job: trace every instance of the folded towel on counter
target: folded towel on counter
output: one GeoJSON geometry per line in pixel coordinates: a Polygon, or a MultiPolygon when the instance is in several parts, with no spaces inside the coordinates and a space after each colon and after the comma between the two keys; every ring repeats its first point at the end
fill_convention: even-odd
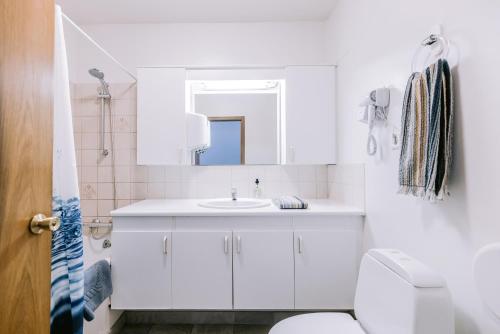
{"type": "Polygon", "coordinates": [[[447,180],[452,161],[452,151],[454,108],[452,77],[449,65],[446,60],[440,59],[439,61],[431,65],[422,73],[413,73],[408,81],[404,99],[401,132],[402,144],[399,169],[399,192],[425,198],[430,200],[443,199],[444,194],[448,193],[447,180]]]}
{"type": "Polygon", "coordinates": [[[106,298],[108,298],[113,293],[111,278],[111,272],[110,263],[106,260],[100,260],[87,269],[84,274],[84,318],[88,321],[92,321],[94,318],[94,312],[106,298]]]}
{"type": "Polygon", "coordinates": [[[307,209],[308,207],[308,203],[302,199],[296,196],[284,196],[273,200],[274,204],[280,208],[281,209],[307,209]]]}

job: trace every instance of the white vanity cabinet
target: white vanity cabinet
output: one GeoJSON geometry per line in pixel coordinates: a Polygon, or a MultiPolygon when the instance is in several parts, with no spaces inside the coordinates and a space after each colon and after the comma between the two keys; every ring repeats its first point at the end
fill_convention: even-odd
{"type": "Polygon", "coordinates": [[[112,277],[114,293],[112,299],[113,307],[119,309],[172,309],[172,297],[171,282],[172,264],[171,241],[172,235],[170,230],[158,231],[130,231],[119,231],[113,232],[112,239],[113,254],[112,261],[112,277]]]}
{"type": "Polygon", "coordinates": [[[285,140],[286,146],[285,150],[286,164],[336,164],[335,117],[335,66],[290,66],[285,69],[286,75],[286,136],[285,140]]]}
{"type": "Polygon", "coordinates": [[[173,231],[172,257],[173,257],[172,271],[173,309],[232,309],[232,231],[228,231],[173,231]]]}
{"type": "Polygon", "coordinates": [[[113,213],[112,252],[112,277],[114,290],[111,301],[113,309],[190,310],[339,310],[352,309],[360,259],[363,221],[361,215],[346,209],[339,214],[320,203],[308,210],[294,214],[292,210],[284,212],[272,207],[256,209],[261,214],[244,216],[244,211],[216,211],[218,216],[208,209],[198,207],[193,200],[174,200],[171,208],[186,206],[179,216],[164,214],[155,205],[161,201],[150,200],[135,204],[129,209],[120,209],[113,213]],[[135,208],[142,208],[145,216],[138,216],[135,208]],[[208,216],[200,216],[205,210],[208,216]],[[190,212],[196,212],[194,216],[188,216],[190,212]]]}
{"type": "Polygon", "coordinates": [[[294,285],[293,235],[293,230],[270,231],[234,231],[234,238],[233,267],[234,277],[234,309],[244,310],[249,309],[255,310],[274,309],[294,309],[294,285]]]}

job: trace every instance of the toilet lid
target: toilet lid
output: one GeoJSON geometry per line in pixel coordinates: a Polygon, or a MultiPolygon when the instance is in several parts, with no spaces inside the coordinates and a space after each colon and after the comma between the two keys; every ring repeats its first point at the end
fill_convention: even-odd
{"type": "Polygon", "coordinates": [[[268,334],[367,334],[360,326],[350,315],[343,313],[312,313],[292,317],[284,320],[275,325],[268,334]]]}
{"type": "Polygon", "coordinates": [[[474,276],[478,291],[484,303],[496,316],[500,318],[500,243],[499,243],[486,246],[479,250],[476,255],[474,261],[474,276]]]}

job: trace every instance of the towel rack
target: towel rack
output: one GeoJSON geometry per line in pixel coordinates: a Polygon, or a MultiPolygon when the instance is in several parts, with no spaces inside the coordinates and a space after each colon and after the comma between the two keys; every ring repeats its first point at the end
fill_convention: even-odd
{"type": "MultiPolygon", "coordinates": [[[[416,66],[416,62],[421,51],[426,48],[431,47],[437,43],[439,46],[438,52],[433,55],[436,57],[436,60],[440,58],[445,58],[448,56],[450,43],[447,38],[440,34],[431,34],[425,38],[420,44],[419,48],[415,52],[412,59],[412,71],[414,72],[416,71],[415,66],[416,66]]],[[[431,55],[432,54],[428,54],[424,64],[427,64],[431,55]]]]}
{"type": "Polygon", "coordinates": [[[112,222],[105,223],[101,222],[84,222],[81,224],[85,227],[92,228],[101,228],[99,227],[108,228],[112,228],[113,226],[112,222]]]}

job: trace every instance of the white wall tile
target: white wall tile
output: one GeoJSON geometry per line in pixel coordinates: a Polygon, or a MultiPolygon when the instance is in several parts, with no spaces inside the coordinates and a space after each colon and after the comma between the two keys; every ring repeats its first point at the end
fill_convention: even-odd
{"type": "Polygon", "coordinates": [[[114,194],[113,185],[112,183],[99,183],[98,186],[98,199],[101,200],[110,200],[114,198],[114,194]]]}
{"type": "Polygon", "coordinates": [[[182,196],[182,186],[181,182],[167,182],[165,185],[165,198],[181,198],[182,196]]]}
{"type": "Polygon", "coordinates": [[[144,166],[130,166],[130,178],[131,182],[147,182],[148,178],[148,167],[144,166]]]}
{"type": "Polygon", "coordinates": [[[131,199],[131,183],[125,182],[117,182],[116,185],[116,198],[119,200],[124,200],[131,199]]]}
{"type": "Polygon", "coordinates": [[[115,169],[115,178],[116,182],[131,182],[131,178],[130,173],[131,168],[128,166],[116,166],[115,169]]]}
{"type": "Polygon", "coordinates": [[[97,211],[98,213],[97,206],[98,200],[81,200],[80,204],[82,212],[83,212],[84,216],[97,216],[97,211]]]}
{"type": "Polygon", "coordinates": [[[82,200],[94,200],[98,198],[97,193],[98,186],[97,183],[82,183],[80,186],[80,195],[82,200]]]}
{"type": "Polygon", "coordinates": [[[163,182],[153,182],[155,183],[148,182],[147,187],[147,198],[152,199],[158,199],[165,198],[166,194],[166,184],[163,182]]]}
{"type": "Polygon", "coordinates": [[[316,182],[316,166],[298,166],[298,181],[301,182],[316,182]]]}
{"type": "Polygon", "coordinates": [[[87,183],[97,183],[98,181],[97,170],[97,166],[82,166],[78,169],[81,173],[81,181],[87,183]]]}
{"type": "Polygon", "coordinates": [[[99,217],[108,217],[110,216],[110,212],[114,209],[114,201],[112,200],[103,199],[98,201],[98,208],[97,212],[99,217]]]}
{"type": "Polygon", "coordinates": [[[78,117],[81,121],[81,132],[86,133],[100,133],[100,126],[99,117],[78,117]]]}
{"type": "Polygon", "coordinates": [[[142,200],[148,197],[148,192],[147,183],[131,183],[131,199],[136,200],[142,200]]]}
{"type": "Polygon", "coordinates": [[[112,167],[110,166],[100,166],[98,167],[97,168],[98,177],[98,181],[99,183],[104,182],[112,182],[112,167]]]}
{"type": "Polygon", "coordinates": [[[165,167],[157,166],[153,166],[148,168],[148,182],[165,182],[166,180],[166,171],[165,167]]]}
{"type": "Polygon", "coordinates": [[[98,151],[96,150],[81,150],[81,164],[84,166],[97,166],[98,156],[98,151]]]}
{"type": "Polygon", "coordinates": [[[177,166],[167,166],[165,169],[165,181],[168,182],[180,182],[181,180],[181,167],[177,166]]]}
{"type": "Polygon", "coordinates": [[[97,134],[95,133],[82,133],[81,136],[81,148],[84,149],[98,149],[98,145],[99,139],[97,134]]]}

